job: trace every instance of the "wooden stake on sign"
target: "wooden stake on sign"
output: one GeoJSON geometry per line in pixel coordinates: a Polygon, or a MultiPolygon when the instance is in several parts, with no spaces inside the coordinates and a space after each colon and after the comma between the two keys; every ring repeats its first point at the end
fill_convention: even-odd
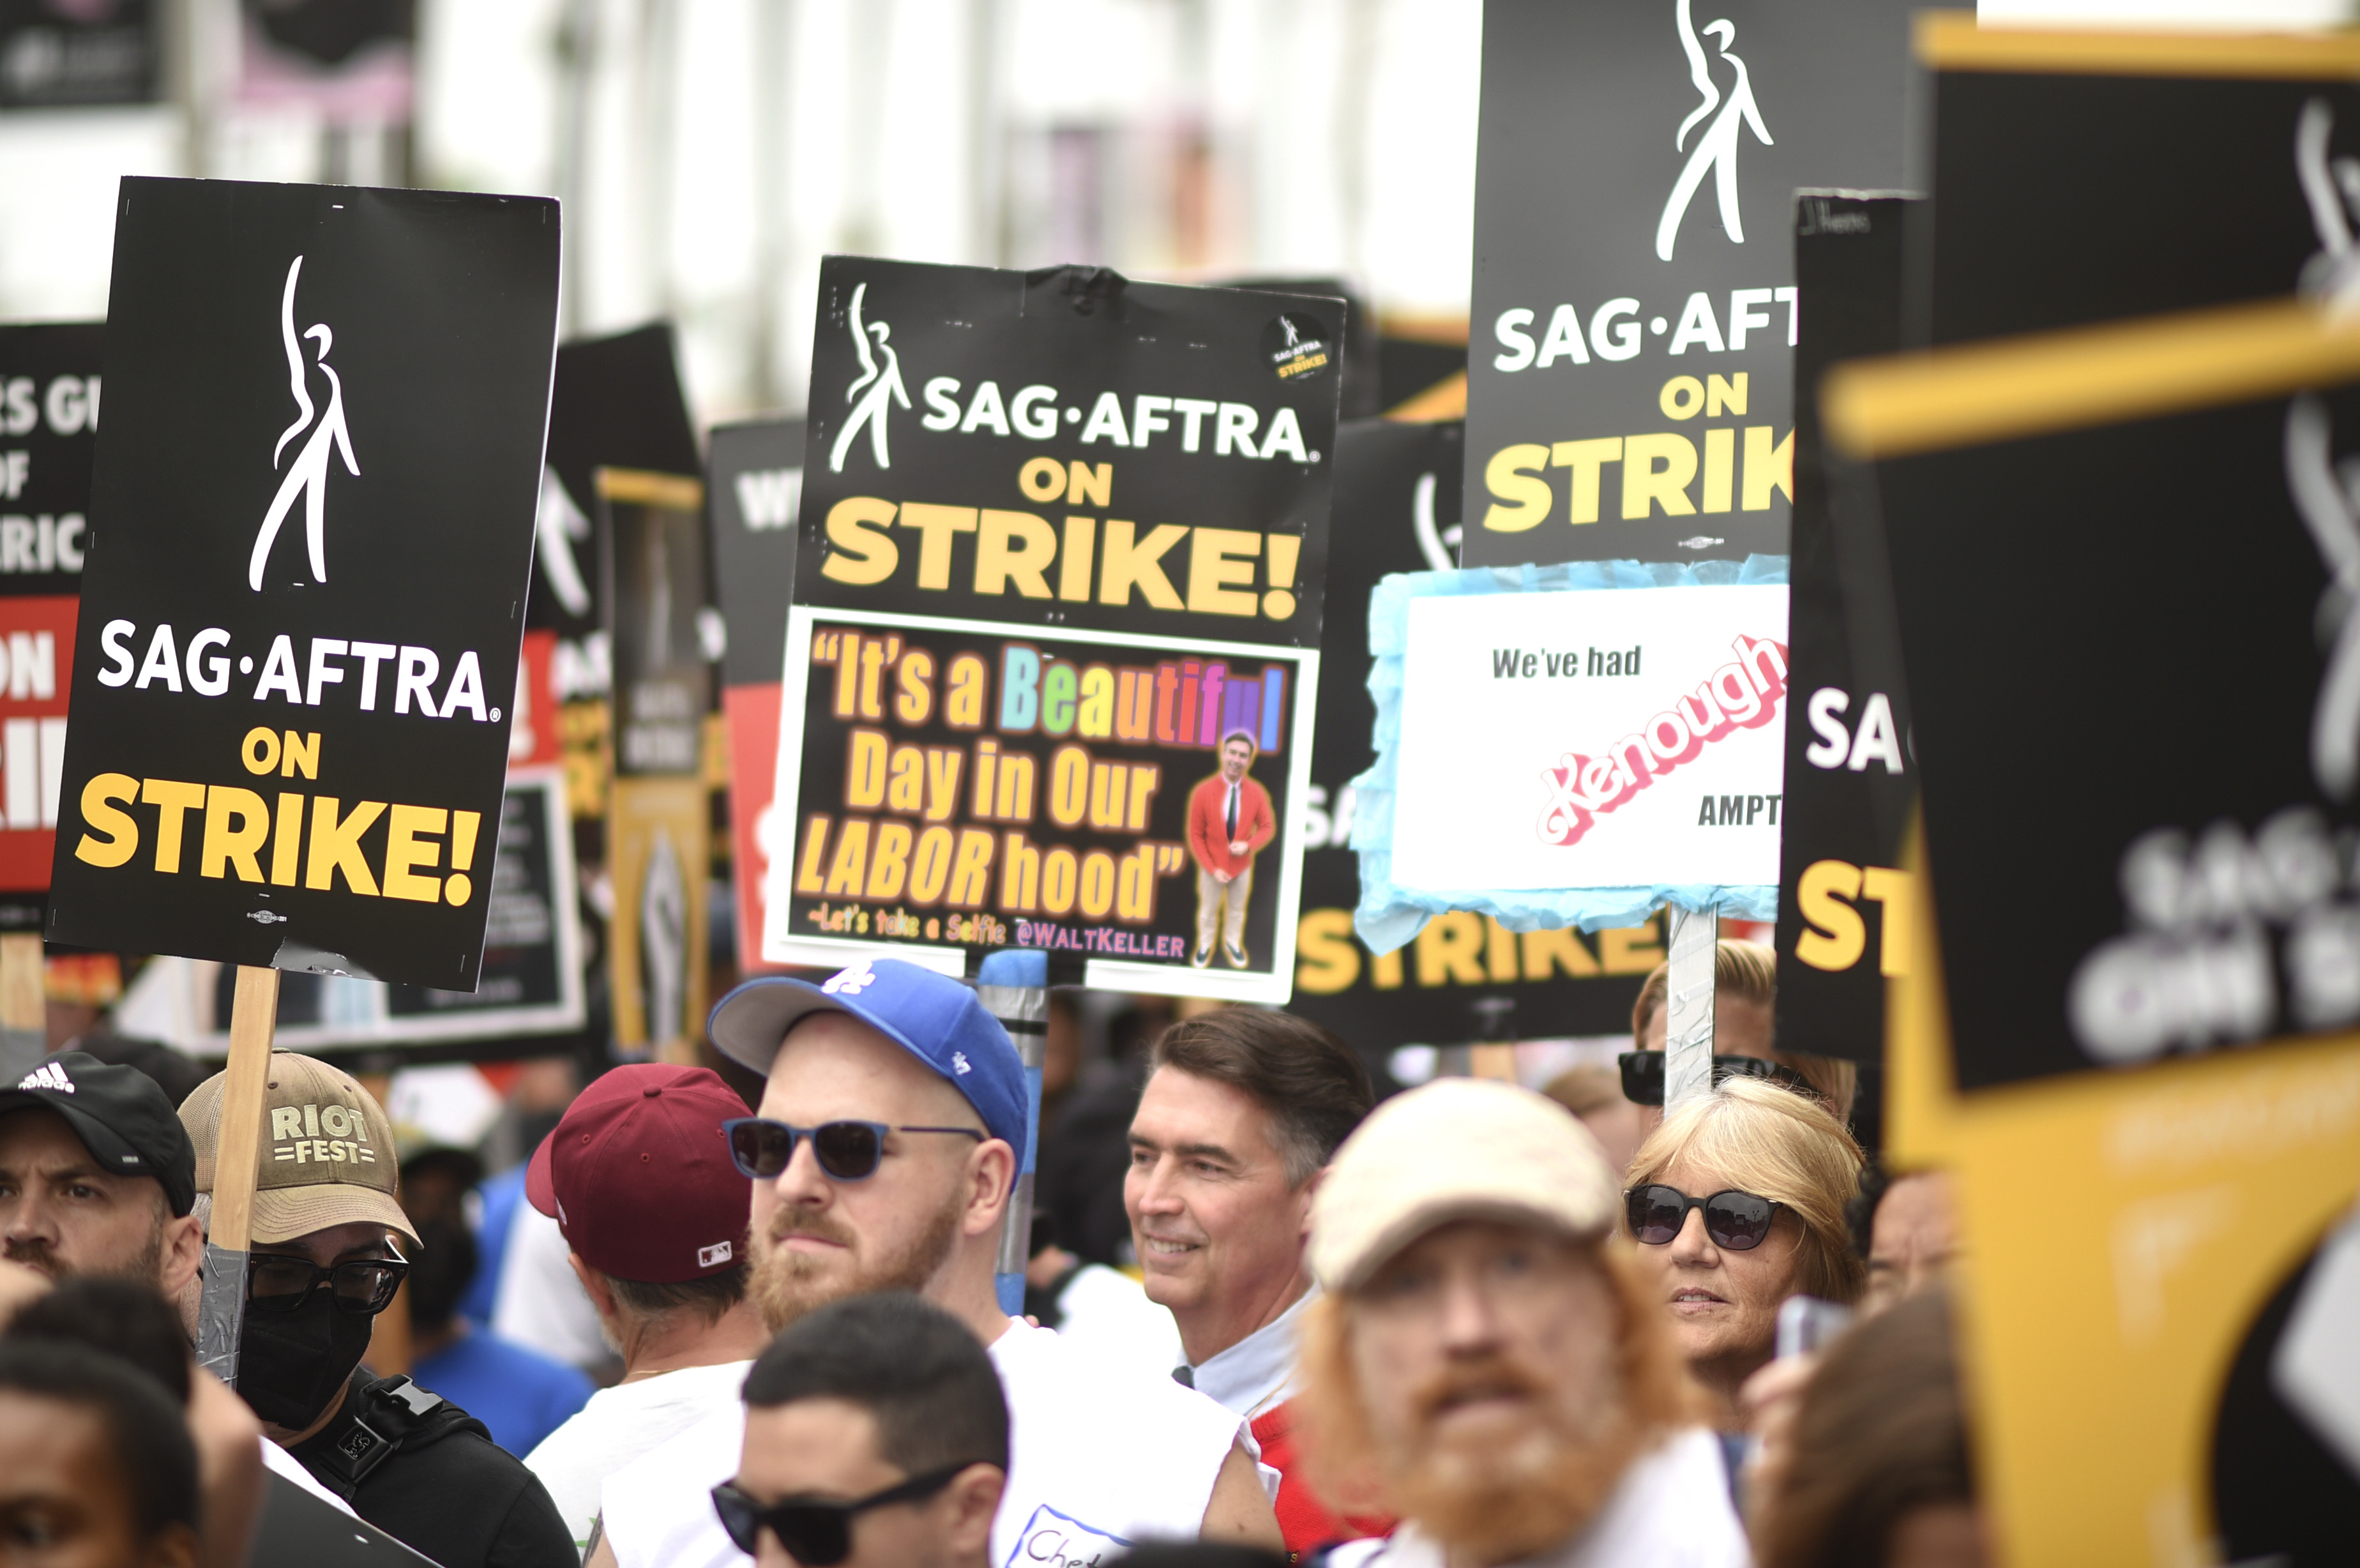
{"type": "Polygon", "coordinates": [[[43,940],[38,931],[0,934],[0,1073],[9,1083],[37,1064],[47,1052],[46,976],[43,940]]]}
{"type": "Polygon", "coordinates": [[[1694,911],[1671,908],[1666,1018],[1665,1109],[1667,1113],[1710,1091],[1714,1023],[1718,929],[1718,909],[1694,911]]]}
{"type": "Polygon", "coordinates": [[[235,1387],[252,1231],[253,1203],[261,1150],[269,1064],[280,977],[275,969],[240,966],[235,985],[225,1082],[216,1139],[212,1208],[200,1311],[198,1360],[225,1382],[235,1387]]]}

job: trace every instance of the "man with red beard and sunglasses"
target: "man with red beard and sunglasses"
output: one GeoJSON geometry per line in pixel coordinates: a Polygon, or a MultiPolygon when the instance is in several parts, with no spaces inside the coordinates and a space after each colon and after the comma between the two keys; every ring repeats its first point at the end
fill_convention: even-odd
{"type": "Polygon", "coordinates": [[[1307,1262],[1327,1292],[1305,1323],[1303,1424],[1312,1482],[1339,1514],[1392,1513],[1404,1521],[1390,1540],[1349,1543],[1330,1554],[1338,1568],[1746,1568],[1749,1550],[1730,1500],[1722,1460],[1668,1331],[1614,1227],[1622,1193],[1593,1138],[1558,1104],[1505,1083],[1450,1078],[1382,1105],[1339,1149],[1313,1203],[1307,1262]]]}
{"type": "MultiPolygon", "coordinates": [[[[1003,1386],[1012,1428],[1008,1481],[991,1528],[991,1563],[1113,1560],[1143,1538],[1184,1536],[1280,1547],[1270,1495],[1238,1415],[1160,1375],[1092,1358],[1000,1310],[993,1280],[1002,1222],[1026,1128],[1026,1088],[1022,1062],[1005,1031],[966,985],[903,961],[881,959],[858,964],[819,985],[770,976],[741,985],[715,1008],[708,1032],[724,1053],[767,1076],[759,1116],[725,1122],[732,1158],[751,1181],[752,1295],[773,1331],[837,1300],[881,1291],[910,1290],[952,1314],[984,1344],[1003,1386]]],[[[593,1568],[730,1568],[748,1561],[725,1530],[709,1495],[738,1468],[747,1418],[735,1412],[701,1422],[610,1475],[602,1487],[602,1533],[588,1560],[593,1568]]]]}

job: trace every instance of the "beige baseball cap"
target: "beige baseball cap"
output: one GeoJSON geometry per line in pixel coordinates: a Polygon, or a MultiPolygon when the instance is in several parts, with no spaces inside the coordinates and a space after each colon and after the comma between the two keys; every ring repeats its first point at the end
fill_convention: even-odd
{"type": "Polygon", "coordinates": [[[1448,1077],[1403,1094],[1380,1105],[1338,1148],[1313,1200],[1307,1263],[1324,1289],[1352,1291],[1397,1252],[1443,1223],[1470,1217],[1527,1223],[1582,1238],[1599,1237],[1612,1230],[1621,1202],[1620,1185],[1592,1135],[1569,1111],[1539,1094],[1497,1080],[1448,1077]]]}
{"type": "MultiPolygon", "coordinates": [[[[270,1058],[251,1236],[257,1244],[280,1244],[328,1227],[355,1222],[382,1225],[417,1244],[410,1222],[398,1201],[399,1159],[393,1127],[378,1103],[350,1075],[321,1060],[276,1050],[270,1058]]],[[[213,1192],[225,1072],[207,1080],[190,1095],[179,1111],[196,1150],[196,1191],[213,1192]]]]}

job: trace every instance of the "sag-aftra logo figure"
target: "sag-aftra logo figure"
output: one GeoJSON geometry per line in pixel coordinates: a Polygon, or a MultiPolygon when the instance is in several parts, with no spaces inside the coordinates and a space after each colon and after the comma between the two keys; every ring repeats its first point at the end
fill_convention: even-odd
{"type": "Polygon", "coordinates": [[[308,391],[299,340],[293,326],[293,303],[303,258],[300,254],[290,267],[282,296],[281,332],[298,417],[280,437],[272,455],[275,469],[290,441],[310,427],[311,434],[288,470],[257,533],[249,563],[249,587],[259,592],[268,558],[281,526],[300,494],[304,503],[309,557],[313,581],[325,583],[323,515],[328,467],[333,449],[352,476],[359,474],[346,427],[340,377],[325,361],[333,341],[330,327],[316,322],[300,335],[316,341],[315,364],[331,388],[327,406],[314,422],[315,408],[308,391]]]}
{"type": "Polygon", "coordinates": [[[862,311],[866,282],[855,288],[849,310],[849,326],[864,372],[847,388],[846,399],[855,405],[852,415],[839,432],[831,451],[830,472],[842,473],[848,450],[864,426],[869,430],[873,455],[879,469],[890,468],[887,424],[891,403],[907,409],[912,407],[899,369],[898,354],[889,345],[890,325],[884,321],[864,322],[862,311]]]}
{"type": "Polygon", "coordinates": [[[1744,243],[1737,184],[1737,156],[1742,132],[1749,127],[1764,146],[1774,145],[1754,100],[1745,62],[1732,51],[1736,28],[1726,17],[1710,22],[1702,31],[1717,40],[1720,59],[1731,65],[1735,77],[1725,101],[1713,78],[1711,64],[1691,19],[1691,0],[1677,0],[1677,22],[1692,80],[1702,102],[1681,123],[1676,135],[1676,149],[1685,149],[1690,131],[1710,116],[1710,121],[1674,186],[1660,217],[1655,245],[1660,260],[1671,261],[1678,228],[1708,172],[1714,176],[1721,224],[1732,243],[1744,243]]]}

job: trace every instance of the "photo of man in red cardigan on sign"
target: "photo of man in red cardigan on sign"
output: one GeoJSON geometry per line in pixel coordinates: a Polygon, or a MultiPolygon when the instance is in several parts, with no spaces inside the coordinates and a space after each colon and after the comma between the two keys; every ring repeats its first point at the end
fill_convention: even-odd
{"type": "Polygon", "coordinates": [[[1208,964],[1218,937],[1225,958],[1232,967],[1244,968],[1249,961],[1242,942],[1255,855],[1275,837],[1276,822],[1268,793],[1248,774],[1258,749],[1254,738],[1243,729],[1229,732],[1221,741],[1219,771],[1196,784],[1189,799],[1187,837],[1198,871],[1198,938],[1191,961],[1196,968],[1208,964]]]}

